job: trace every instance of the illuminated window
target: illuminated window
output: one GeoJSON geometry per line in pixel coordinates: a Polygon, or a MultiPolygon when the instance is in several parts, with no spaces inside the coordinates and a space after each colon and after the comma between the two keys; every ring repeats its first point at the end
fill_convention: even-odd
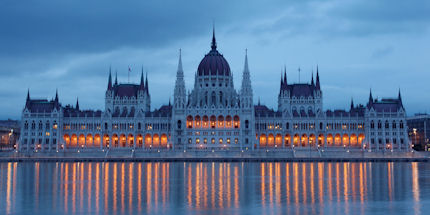
{"type": "Polygon", "coordinates": [[[200,144],[200,139],[198,137],[196,140],[196,144],[200,144]]]}
{"type": "Polygon", "coordinates": [[[223,139],[221,138],[219,138],[219,144],[223,144],[223,139]]]}
{"type": "Polygon", "coordinates": [[[227,144],[230,144],[231,143],[230,138],[227,138],[227,144]]]}

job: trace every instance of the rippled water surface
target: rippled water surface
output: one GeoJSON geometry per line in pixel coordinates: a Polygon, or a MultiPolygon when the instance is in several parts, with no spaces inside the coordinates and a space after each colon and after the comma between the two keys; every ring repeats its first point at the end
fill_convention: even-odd
{"type": "Polygon", "coordinates": [[[269,163],[181,163],[177,162],[139,163],[101,163],[96,162],[82,163],[0,163],[0,214],[167,214],[283,214],[287,213],[298,214],[427,214],[430,209],[430,163],[269,163]]]}

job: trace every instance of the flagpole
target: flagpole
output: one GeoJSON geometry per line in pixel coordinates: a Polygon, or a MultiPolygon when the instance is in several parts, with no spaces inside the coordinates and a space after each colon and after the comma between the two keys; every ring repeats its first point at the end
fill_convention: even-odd
{"type": "Polygon", "coordinates": [[[130,70],[131,70],[129,66],[128,68],[128,83],[130,83],[130,70]]]}

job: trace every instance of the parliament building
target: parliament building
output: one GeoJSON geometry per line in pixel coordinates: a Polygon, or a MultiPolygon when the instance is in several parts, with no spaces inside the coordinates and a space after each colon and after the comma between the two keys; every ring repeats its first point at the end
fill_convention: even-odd
{"type": "Polygon", "coordinates": [[[373,151],[405,151],[410,149],[406,123],[406,115],[400,92],[395,98],[374,99],[371,91],[366,105],[355,105],[352,101],[349,110],[323,110],[323,93],[318,68],[314,77],[307,83],[289,83],[286,72],[281,76],[277,110],[254,102],[251,75],[246,53],[241,85],[239,90],[234,87],[232,74],[228,62],[218,50],[215,34],[213,34],[210,50],[201,61],[194,74],[195,81],[191,90],[187,91],[184,80],[184,73],[180,54],[176,76],[173,102],[151,110],[151,98],[147,76],[142,75],[138,84],[119,83],[116,76],[113,81],[110,70],[106,89],[104,110],[81,110],[77,100],[76,105],[61,105],[57,92],[54,99],[32,99],[29,91],[22,114],[21,134],[17,149],[22,152],[55,152],[61,151],[122,149],[145,150],[208,150],[212,151],[229,150],[291,150],[305,148],[320,150],[339,149],[373,151]]]}

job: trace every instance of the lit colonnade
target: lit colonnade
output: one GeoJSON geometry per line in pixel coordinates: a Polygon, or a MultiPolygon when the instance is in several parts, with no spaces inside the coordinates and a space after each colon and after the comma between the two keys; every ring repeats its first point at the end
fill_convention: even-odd
{"type": "Polygon", "coordinates": [[[113,149],[118,148],[153,149],[171,148],[170,136],[169,132],[170,128],[170,106],[164,106],[160,109],[153,112],[148,112],[143,119],[135,117],[129,118],[120,117],[110,118],[114,120],[102,123],[107,120],[102,118],[101,114],[89,112],[86,113],[75,109],[69,109],[64,112],[69,114],[65,114],[63,125],[63,147],[67,149],[80,148],[113,149]]]}
{"type": "Polygon", "coordinates": [[[362,113],[359,109],[348,112],[344,111],[328,111],[324,113],[323,117],[316,117],[311,115],[291,117],[287,118],[282,117],[282,113],[269,109],[263,105],[258,105],[256,108],[256,120],[255,122],[257,143],[254,148],[301,148],[305,147],[322,148],[332,147],[355,148],[360,149],[364,147],[365,139],[365,120],[361,117],[362,113]]]}
{"type": "Polygon", "coordinates": [[[237,115],[231,116],[229,115],[225,116],[221,115],[217,116],[213,115],[209,116],[205,115],[202,116],[198,115],[195,116],[187,115],[186,126],[188,138],[188,146],[193,144],[200,148],[222,148],[226,147],[231,148],[240,148],[239,142],[241,125],[240,122],[240,117],[237,115]]]}

